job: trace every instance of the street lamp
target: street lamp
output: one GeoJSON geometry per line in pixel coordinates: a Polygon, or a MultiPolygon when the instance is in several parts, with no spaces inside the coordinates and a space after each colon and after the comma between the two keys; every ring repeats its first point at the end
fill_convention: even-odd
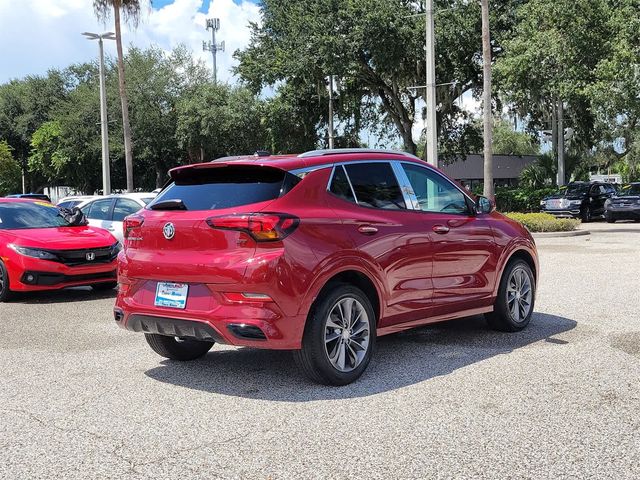
{"type": "Polygon", "coordinates": [[[115,40],[115,35],[112,31],[101,34],[86,32],[81,33],[90,40],[98,40],[99,48],[99,66],[100,88],[100,103],[101,125],[102,153],[103,195],[109,195],[111,191],[109,154],[108,131],[107,108],[105,78],[104,61],[103,40],[115,40]]]}

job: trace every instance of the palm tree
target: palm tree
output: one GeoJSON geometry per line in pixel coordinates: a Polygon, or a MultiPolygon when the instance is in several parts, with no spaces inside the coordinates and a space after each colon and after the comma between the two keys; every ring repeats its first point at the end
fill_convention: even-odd
{"type": "Polygon", "coordinates": [[[127,190],[129,193],[134,191],[133,174],[132,136],[129,118],[128,99],[126,89],[123,54],[121,28],[121,9],[125,21],[137,26],[139,20],[141,8],[140,0],[93,0],[94,11],[99,20],[106,21],[110,16],[112,10],[114,16],[116,39],[118,72],[119,78],[119,91],[122,109],[125,155],[127,190]]]}
{"type": "Polygon", "coordinates": [[[483,192],[484,196],[494,199],[493,171],[492,146],[492,124],[491,85],[491,45],[489,21],[489,0],[481,0],[482,20],[483,71],[483,113],[484,135],[484,187],[483,192]]]}

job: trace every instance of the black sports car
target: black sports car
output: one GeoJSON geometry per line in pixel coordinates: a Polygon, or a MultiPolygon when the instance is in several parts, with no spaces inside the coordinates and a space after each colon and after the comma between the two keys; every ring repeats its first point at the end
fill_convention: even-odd
{"type": "Polygon", "coordinates": [[[623,185],[617,195],[609,199],[605,203],[605,211],[604,215],[607,222],[612,223],[618,220],[631,220],[640,221],[640,182],[623,185]]]}

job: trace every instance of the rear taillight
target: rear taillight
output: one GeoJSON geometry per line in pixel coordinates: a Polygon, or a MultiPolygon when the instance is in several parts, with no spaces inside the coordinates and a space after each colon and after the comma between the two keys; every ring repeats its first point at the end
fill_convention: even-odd
{"type": "Polygon", "coordinates": [[[135,230],[139,228],[143,225],[144,221],[144,217],[134,214],[125,218],[123,226],[124,238],[130,240],[134,240],[138,238],[135,234],[135,230]]]}
{"type": "Polygon", "coordinates": [[[249,214],[239,214],[207,218],[207,222],[210,227],[216,229],[244,231],[258,242],[277,241],[284,239],[296,229],[300,221],[297,217],[290,215],[278,213],[253,213],[249,214]]]}

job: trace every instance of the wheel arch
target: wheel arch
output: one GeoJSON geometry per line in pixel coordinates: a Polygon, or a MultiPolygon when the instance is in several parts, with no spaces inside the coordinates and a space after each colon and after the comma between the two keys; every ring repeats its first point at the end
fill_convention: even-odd
{"type": "Polygon", "coordinates": [[[378,324],[383,313],[382,296],[380,290],[372,276],[361,269],[351,266],[324,278],[317,283],[315,290],[317,292],[312,296],[308,306],[307,313],[311,312],[318,300],[326,292],[336,285],[341,283],[355,286],[361,290],[371,302],[378,324]]]}
{"type": "Polygon", "coordinates": [[[528,264],[532,271],[534,278],[537,284],[538,278],[538,268],[537,263],[534,259],[533,255],[528,251],[524,249],[517,249],[510,255],[505,263],[505,266],[502,270],[502,275],[508,264],[517,259],[523,260],[528,264]]]}

